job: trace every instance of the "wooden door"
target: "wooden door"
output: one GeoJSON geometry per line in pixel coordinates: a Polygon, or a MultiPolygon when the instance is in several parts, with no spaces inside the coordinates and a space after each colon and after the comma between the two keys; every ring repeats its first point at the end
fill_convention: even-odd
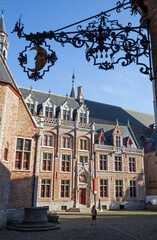
{"type": "Polygon", "coordinates": [[[79,189],[79,202],[80,204],[84,204],[85,206],[86,202],[86,189],[79,189]]]}

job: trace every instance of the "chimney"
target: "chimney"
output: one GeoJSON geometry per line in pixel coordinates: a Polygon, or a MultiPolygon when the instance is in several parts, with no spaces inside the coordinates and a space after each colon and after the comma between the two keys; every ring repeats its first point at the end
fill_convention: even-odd
{"type": "Polygon", "coordinates": [[[82,88],[84,87],[80,86],[78,88],[78,95],[77,97],[80,103],[81,102],[83,101],[82,88]]]}

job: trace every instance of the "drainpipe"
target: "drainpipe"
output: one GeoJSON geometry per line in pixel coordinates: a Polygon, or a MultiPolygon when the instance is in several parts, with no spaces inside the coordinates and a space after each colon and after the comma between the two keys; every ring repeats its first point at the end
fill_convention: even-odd
{"type": "Polygon", "coordinates": [[[95,144],[94,146],[94,185],[93,183],[94,187],[94,190],[93,188],[94,192],[94,204],[96,207],[96,196],[97,192],[96,185],[96,155],[95,144]]]}

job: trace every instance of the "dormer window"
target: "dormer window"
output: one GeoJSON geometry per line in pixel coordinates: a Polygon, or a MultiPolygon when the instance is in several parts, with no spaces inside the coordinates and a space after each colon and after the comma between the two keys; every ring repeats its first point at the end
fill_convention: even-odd
{"type": "Polygon", "coordinates": [[[80,113],[80,122],[83,123],[87,123],[87,114],[85,113],[80,113]]]}
{"type": "Polygon", "coordinates": [[[70,111],[68,110],[63,110],[63,120],[70,120],[70,111]]]}
{"type": "Polygon", "coordinates": [[[121,137],[120,136],[116,136],[116,147],[121,147],[121,137]]]}
{"type": "Polygon", "coordinates": [[[35,106],[34,104],[27,103],[27,105],[31,113],[34,114],[34,110],[35,106]]]}
{"type": "Polygon", "coordinates": [[[53,118],[53,108],[51,107],[45,107],[45,117],[53,118]]]}

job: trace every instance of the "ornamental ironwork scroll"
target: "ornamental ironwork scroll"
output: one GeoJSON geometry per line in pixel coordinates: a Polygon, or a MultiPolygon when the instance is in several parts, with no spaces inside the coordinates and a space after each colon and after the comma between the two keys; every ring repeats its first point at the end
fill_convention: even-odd
{"type": "MultiPolygon", "coordinates": [[[[110,17],[109,12],[115,10],[119,13],[123,10],[130,9],[132,15],[137,13],[137,7],[134,0],[126,1],[127,0],[117,1],[117,6],[114,8],[78,22],[57,30],[53,31],[38,33],[40,32],[27,34],[24,33],[24,26],[21,22],[21,19],[17,22],[13,31],[16,32],[19,38],[24,38],[31,43],[19,54],[19,63],[30,79],[37,80],[43,78],[45,72],[49,71],[49,68],[54,65],[57,59],[56,54],[46,42],[46,39],[55,41],[59,43],[63,46],[68,43],[72,45],[76,48],[80,48],[85,47],[85,56],[87,61],[93,61],[93,64],[104,70],[114,69],[115,65],[120,63],[122,66],[126,66],[135,63],[140,66],[141,73],[151,75],[151,66],[149,66],[143,61],[143,57],[150,57],[150,45],[148,29],[148,23],[142,27],[133,27],[131,23],[129,23],[124,27],[116,20],[111,20],[110,17]],[[27,54],[28,50],[36,50],[35,63],[35,68],[27,68],[27,54]],[[67,32],[62,30],[77,25],[76,31],[67,32]],[[93,19],[85,28],[81,24],[84,22],[91,20],[93,19]]],[[[138,0],[140,4],[141,0],[138,0]]]]}

